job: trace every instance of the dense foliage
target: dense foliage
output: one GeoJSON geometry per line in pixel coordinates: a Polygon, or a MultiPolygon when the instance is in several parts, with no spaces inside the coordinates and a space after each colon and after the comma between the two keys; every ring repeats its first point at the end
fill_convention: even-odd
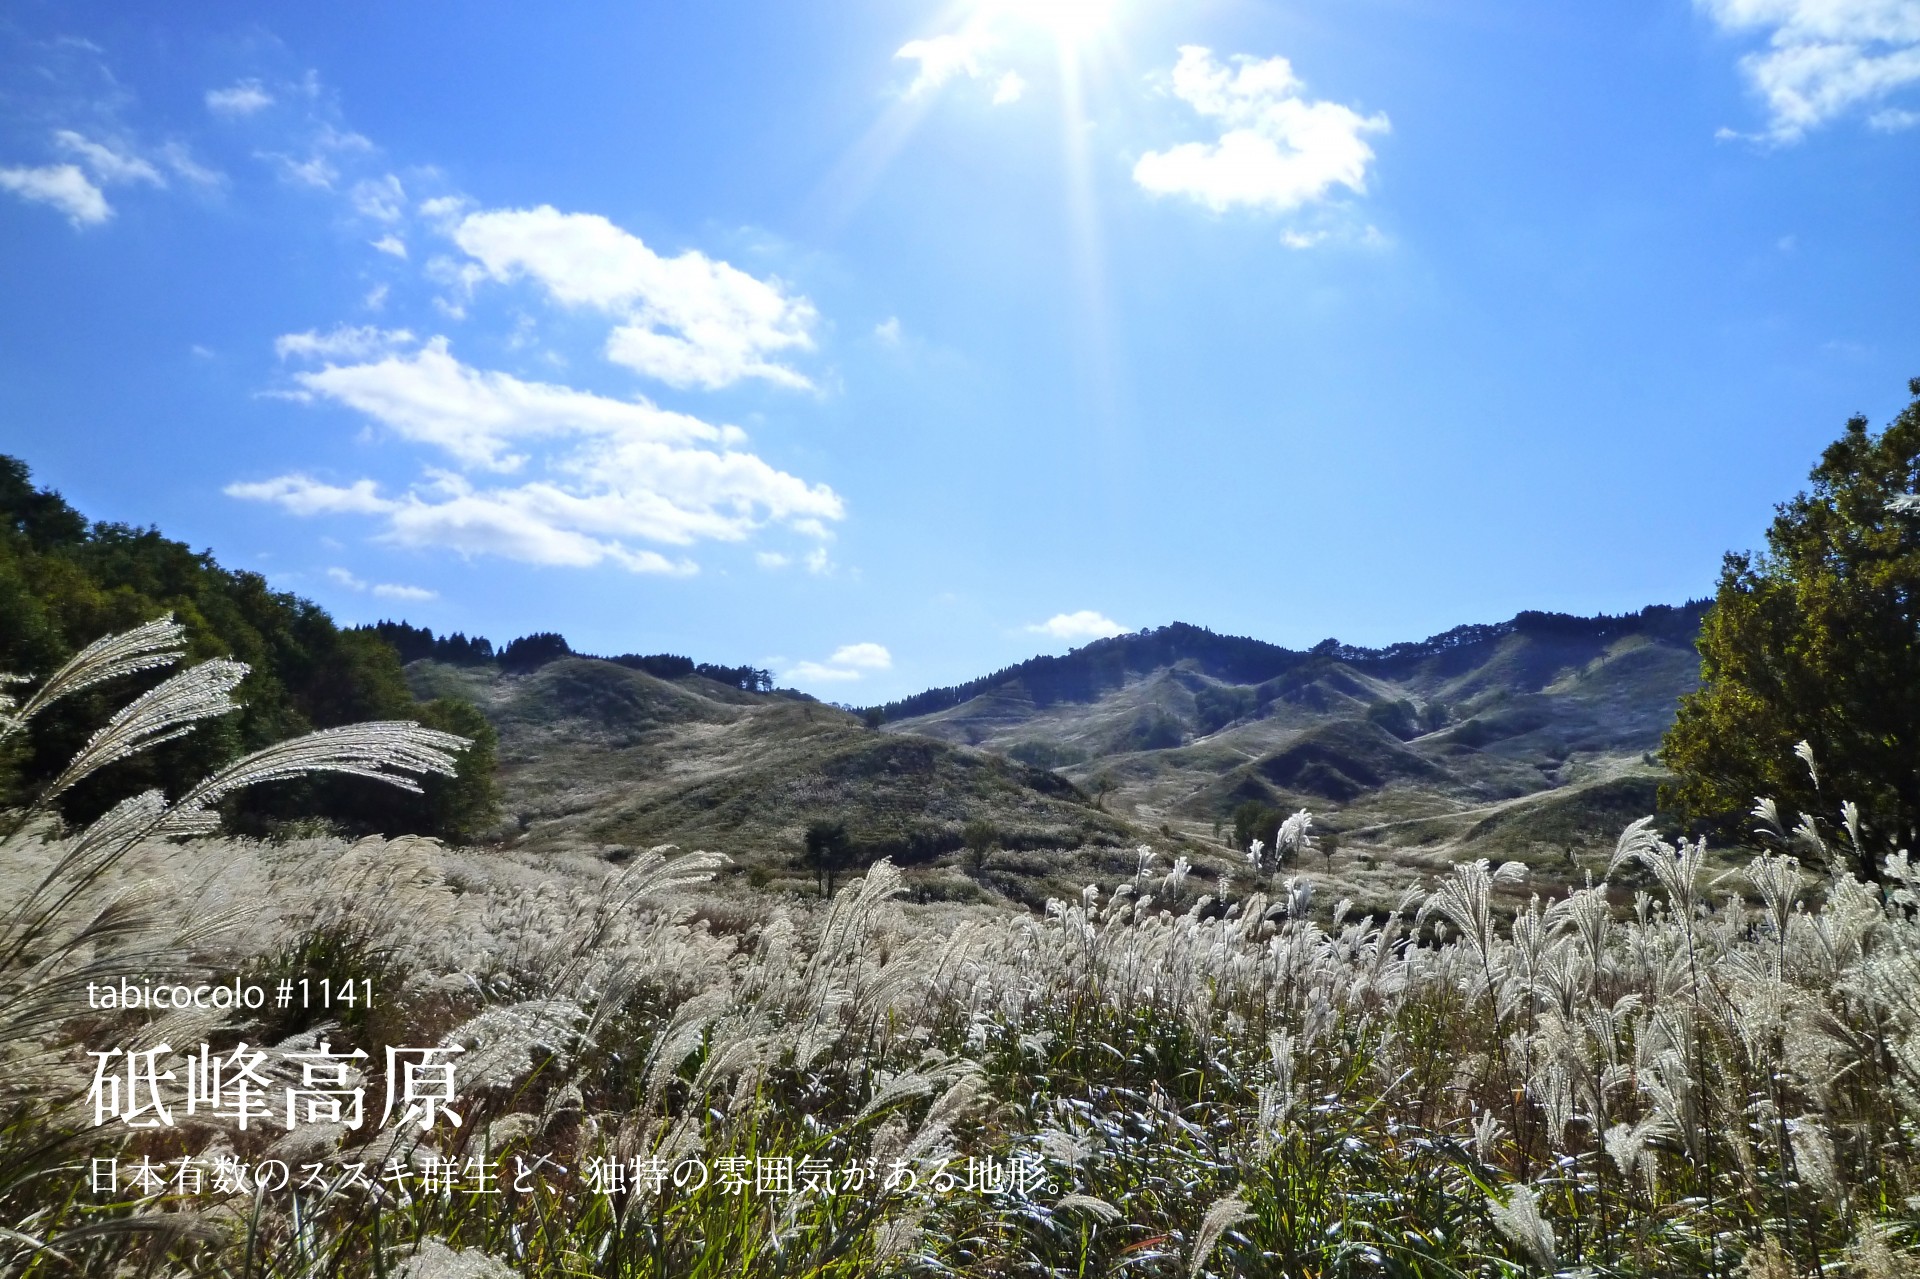
{"type": "MultiPolygon", "coordinates": [[[[231,570],[152,529],[88,521],[56,493],[35,488],[24,462],[0,455],[0,670],[47,674],[99,635],[173,613],[186,626],[193,658],[232,657],[252,667],[239,691],[240,713],[170,748],[124,763],[115,773],[74,789],[61,806],[69,818],[88,818],[125,790],[156,785],[173,794],[235,754],[311,729],[371,720],[414,720],[476,739],[456,779],[435,779],[421,797],[349,778],[302,779],[263,789],[237,799],[231,817],[253,830],[290,817],[321,818],[351,829],[466,836],[490,823],[495,803],[493,732],[469,706],[445,700],[418,704],[409,692],[395,651],[374,632],[341,630],[317,604],[268,587],[261,575],[231,570]]],[[[33,739],[0,756],[0,804],[56,774],[105,713],[104,692],[91,689],[60,705],[33,739]]]]}
{"type": "MultiPolygon", "coordinates": [[[[1920,514],[1901,501],[1920,485],[1920,378],[1909,384],[1915,399],[1881,434],[1871,434],[1866,418],[1855,416],[1813,469],[1811,488],[1779,506],[1762,555],[1728,554],[1700,639],[1703,685],[1684,702],[1664,744],[1663,758],[1678,776],[1669,797],[1689,814],[1723,824],[1737,822],[1763,794],[1798,812],[1827,815],[1833,796],[1847,796],[1875,815],[1893,844],[1912,848],[1920,838],[1920,514]],[[1807,742],[1820,768],[1813,774],[1794,755],[1796,743],[1807,742]]],[[[1854,870],[1872,876],[1877,868],[1863,861],[1854,870]]]]}

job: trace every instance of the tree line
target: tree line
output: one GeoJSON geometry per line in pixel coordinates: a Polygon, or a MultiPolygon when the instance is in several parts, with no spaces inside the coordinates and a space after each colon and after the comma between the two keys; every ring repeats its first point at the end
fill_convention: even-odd
{"type": "MultiPolygon", "coordinates": [[[[191,737],[121,764],[75,788],[61,804],[68,820],[87,820],[131,790],[157,786],[174,795],[232,757],[303,732],[369,720],[410,720],[474,739],[454,778],[431,778],[419,796],[350,777],[303,778],[247,792],[226,815],[232,828],[263,834],[294,818],[318,817],[348,831],[432,834],[455,840],[470,838],[492,823],[497,809],[494,732],[474,706],[455,699],[416,700],[408,689],[395,648],[372,632],[342,629],[316,603],[270,588],[261,574],[232,570],[151,528],[89,520],[54,491],[37,488],[24,461],[0,454],[0,673],[46,676],[101,634],[127,630],[171,612],[188,628],[190,660],[232,656],[253,668],[237,691],[242,708],[191,737]]],[[[13,803],[53,776],[118,705],[98,689],[63,700],[29,743],[18,739],[0,757],[0,808],[13,803]]]]}
{"type": "MultiPolygon", "coordinates": [[[[383,620],[354,630],[370,632],[395,649],[403,663],[426,660],[469,666],[496,664],[507,673],[528,674],[552,662],[571,657],[595,657],[575,651],[562,634],[542,631],[513,639],[496,650],[489,638],[457,632],[437,637],[431,629],[399,621],[383,620]]],[[[748,692],[772,692],[772,671],[747,665],[736,666],[699,662],[677,654],[627,654],[598,658],[668,680],[697,675],[748,692]]]]}

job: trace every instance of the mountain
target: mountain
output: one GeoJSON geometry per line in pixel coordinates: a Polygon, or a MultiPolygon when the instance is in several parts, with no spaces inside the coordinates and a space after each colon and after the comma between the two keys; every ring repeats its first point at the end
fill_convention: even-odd
{"type": "Polygon", "coordinates": [[[1150,842],[1163,859],[1185,854],[1208,877],[1235,867],[1248,832],[1299,807],[1314,811],[1317,831],[1338,836],[1338,852],[1312,864],[1364,905],[1392,901],[1411,880],[1465,856],[1519,857],[1551,880],[1572,878],[1632,820],[1653,810],[1664,771],[1651,755],[1699,669],[1693,646],[1705,602],[1612,618],[1532,613],[1376,650],[1327,641],[1303,652],[1179,623],[1032,660],[954,688],[936,689],[863,713],[768,689],[764,673],[667,657],[598,659],[575,654],[555,635],[524,660],[500,662],[457,647],[406,665],[414,697],[465,699],[496,728],[508,819],[495,836],[520,848],[593,850],[614,859],[660,842],[727,852],[752,884],[799,887],[810,878],[799,857],[805,827],[815,819],[844,822],[862,858],[894,856],[919,896],[1003,896],[1031,903],[1132,874],[1134,845],[1150,842]],[[960,853],[969,822],[991,826],[998,848],[978,864],[960,853]]]}
{"type": "Polygon", "coordinates": [[[1302,652],[1181,623],[1095,642],[1060,657],[1038,657],[961,686],[932,690],[883,707],[888,732],[968,745],[1055,770],[1136,821],[1218,844],[1237,809],[1251,802],[1282,810],[1310,808],[1322,828],[1385,847],[1443,845],[1458,853],[1573,850],[1611,839],[1623,822],[1652,811],[1663,769],[1651,759],[1681,697],[1697,685],[1698,661],[1693,645],[1707,601],[1613,617],[1523,612],[1506,622],[1460,627],[1422,641],[1369,650],[1329,640],[1302,652]]]}
{"type": "Polygon", "coordinates": [[[568,655],[520,672],[491,662],[459,664],[423,659],[405,667],[409,684],[419,698],[459,697],[477,706],[495,728],[508,819],[495,836],[521,848],[597,850],[617,860],[631,850],[666,843],[725,852],[757,883],[802,883],[809,877],[797,859],[807,824],[818,819],[844,822],[862,860],[887,856],[912,869],[915,892],[970,897],[980,891],[973,881],[928,867],[953,862],[967,822],[984,821],[994,828],[1006,893],[1044,902],[1041,886],[1066,868],[1023,857],[1035,850],[1077,849],[1100,860],[1140,841],[1130,824],[1100,809],[1070,781],[1058,774],[991,753],[926,737],[876,732],[853,713],[789,693],[751,691],[691,671],[669,679],[613,660],[568,655]]]}

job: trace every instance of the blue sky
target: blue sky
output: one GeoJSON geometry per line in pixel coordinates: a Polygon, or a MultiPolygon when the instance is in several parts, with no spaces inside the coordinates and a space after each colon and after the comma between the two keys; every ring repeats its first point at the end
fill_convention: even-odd
{"type": "Polygon", "coordinates": [[[1529,608],[1615,612],[1709,593],[1722,551],[1750,546],[1851,412],[1890,418],[1919,368],[1920,0],[1650,0],[1562,7],[1508,0],[1361,0],[1340,6],[1200,0],[708,4],[11,4],[0,23],[0,443],[91,515],[157,526],[356,622],[387,616],[495,638],[554,628],[584,651],[667,651],[762,666],[824,698],[866,703],[957,680],[1111,631],[1184,620],[1284,643],[1389,643],[1529,608]]]}

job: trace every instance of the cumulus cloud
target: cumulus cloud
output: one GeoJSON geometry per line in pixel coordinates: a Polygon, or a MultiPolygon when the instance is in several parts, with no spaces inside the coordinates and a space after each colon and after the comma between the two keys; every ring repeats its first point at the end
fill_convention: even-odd
{"type": "Polygon", "coordinates": [[[1027,85],[1025,80],[1017,72],[1007,71],[997,80],[992,100],[993,105],[1008,105],[1019,101],[1024,95],[1027,85]]]}
{"type": "Polygon", "coordinates": [[[299,373],[294,380],[307,392],[337,401],[380,422],[404,438],[441,448],[462,465],[497,471],[517,470],[527,458],[508,449],[516,442],[583,436],[613,448],[644,444],[676,445],[694,442],[738,443],[745,438],[736,428],[718,427],[689,415],[663,410],[643,400],[620,400],[553,384],[524,381],[504,373],[473,369],[452,356],[447,338],[437,336],[412,355],[389,354],[382,360],[299,373]]]}
{"type": "Polygon", "coordinates": [[[889,670],[893,662],[889,650],[877,643],[863,642],[839,647],[828,660],[831,665],[866,670],[889,670]]]}
{"type": "Polygon", "coordinates": [[[797,682],[832,682],[853,681],[861,678],[861,672],[852,669],[835,667],[809,660],[797,663],[784,674],[787,680],[797,682]]]}
{"type": "Polygon", "coordinates": [[[535,208],[467,213],[450,228],[453,241],[479,265],[476,273],[460,275],[457,281],[531,279],[562,305],[593,308],[620,318],[605,343],[606,358],[675,387],[720,388],[752,377],[795,388],[811,387],[809,378],[776,358],[783,353],[812,350],[817,311],[807,298],[789,294],[779,280],[759,278],[693,250],[667,258],[599,214],[564,214],[549,205],[535,208]]]}
{"type": "Polygon", "coordinates": [[[895,59],[917,62],[917,72],[907,91],[910,96],[928,93],[961,74],[974,79],[982,74],[982,57],[990,42],[978,29],[910,41],[896,50],[895,59]]]}
{"type": "Polygon", "coordinates": [[[47,204],[66,214],[73,226],[98,225],[108,220],[113,212],[102,191],[74,163],[37,167],[0,168],[0,188],[28,201],[47,204]]]}
{"type": "Polygon", "coordinates": [[[205,102],[209,111],[216,115],[228,118],[237,118],[251,115],[272,105],[275,100],[258,79],[246,79],[226,88],[206,91],[205,102]]]}
{"type": "MultiPolygon", "coordinates": [[[[447,338],[435,337],[418,350],[295,373],[299,396],[342,404],[379,423],[401,439],[429,446],[448,456],[454,469],[432,469],[402,497],[384,498],[370,480],[339,488],[297,474],[228,487],[230,496],[273,503],[295,514],[364,514],[384,517],[386,542],[579,568],[610,562],[637,572],[683,574],[696,571],[695,564],[632,545],[636,541],[686,547],[702,540],[742,541],[767,524],[782,523],[798,532],[825,535],[825,522],[844,518],[844,503],[832,489],[780,471],[744,448],[743,432],[654,406],[468,367],[452,356],[447,338]],[[518,484],[479,483],[463,472],[535,474],[518,484]]],[[[392,342],[394,335],[375,329],[339,329],[330,334],[290,335],[302,356],[392,342]]]]}
{"type": "Polygon", "coordinates": [[[883,344],[889,346],[898,346],[902,339],[902,327],[899,319],[896,315],[876,325],[874,332],[875,338],[883,344]]]}
{"type": "Polygon", "coordinates": [[[1124,633],[1127,629],[1101,613],[1090,610],[1082,610],[1077,612],[1057,614],[1046,621],[1026,628],[1029,632],[1046,635],[1064,641],[1087,640],[1116,636],[1124,633]]]}
{"type": "Polygon", "coordinates": [[[1339,103],[1308,99],[1287,58],[1258,59],[1238,54],[1222,65],[1206,47],[1184,46],[1172,72],[1172,93],[1220,130],[1215,140],[1184,143],[1140,156],[1132,173],[1137,184],[1152,193],[1190,198],[1220,213],[1238,206],[1282,213],[1325,198],[1336,185],[1364,194],[1367,170],[1375,155],[1364,135],[1388,131],[1390,122],[1382,112],[1366,117],[1339,103]]]}
{"type": "MultiPolygon", "coordinates": [[[[1741,72],[1766,105],[1769,117],[1765,138],[1783,144],[1799,141],[1807,132],[1920,81],[1920,4],[1912,0],[1695,0],[1723,31],[1766,36],[1766,49],[1747,53],[1740,61],[1741,72]]],[[[1894,122],[1909,114],[1896,108],[1894,114],[1874,113],[1868,123],[1883,118],[1894,122]]]]}
{"type": "Polygon", "coordinates": [[[404,260],[409,256],[406,243],[396,235],[388,234],[375,241],[370,242],[372,248],[380,252],[404,260]]]}
{"type": "Polygon", "coordinates": [[[790,680],[805,682],[846,682],[860,680],[867,672],[891,669],[892,656],[884,646],[869,641],[841,646],[825,662],[801,661],[788,670],[785,677],[790,680]]]}

